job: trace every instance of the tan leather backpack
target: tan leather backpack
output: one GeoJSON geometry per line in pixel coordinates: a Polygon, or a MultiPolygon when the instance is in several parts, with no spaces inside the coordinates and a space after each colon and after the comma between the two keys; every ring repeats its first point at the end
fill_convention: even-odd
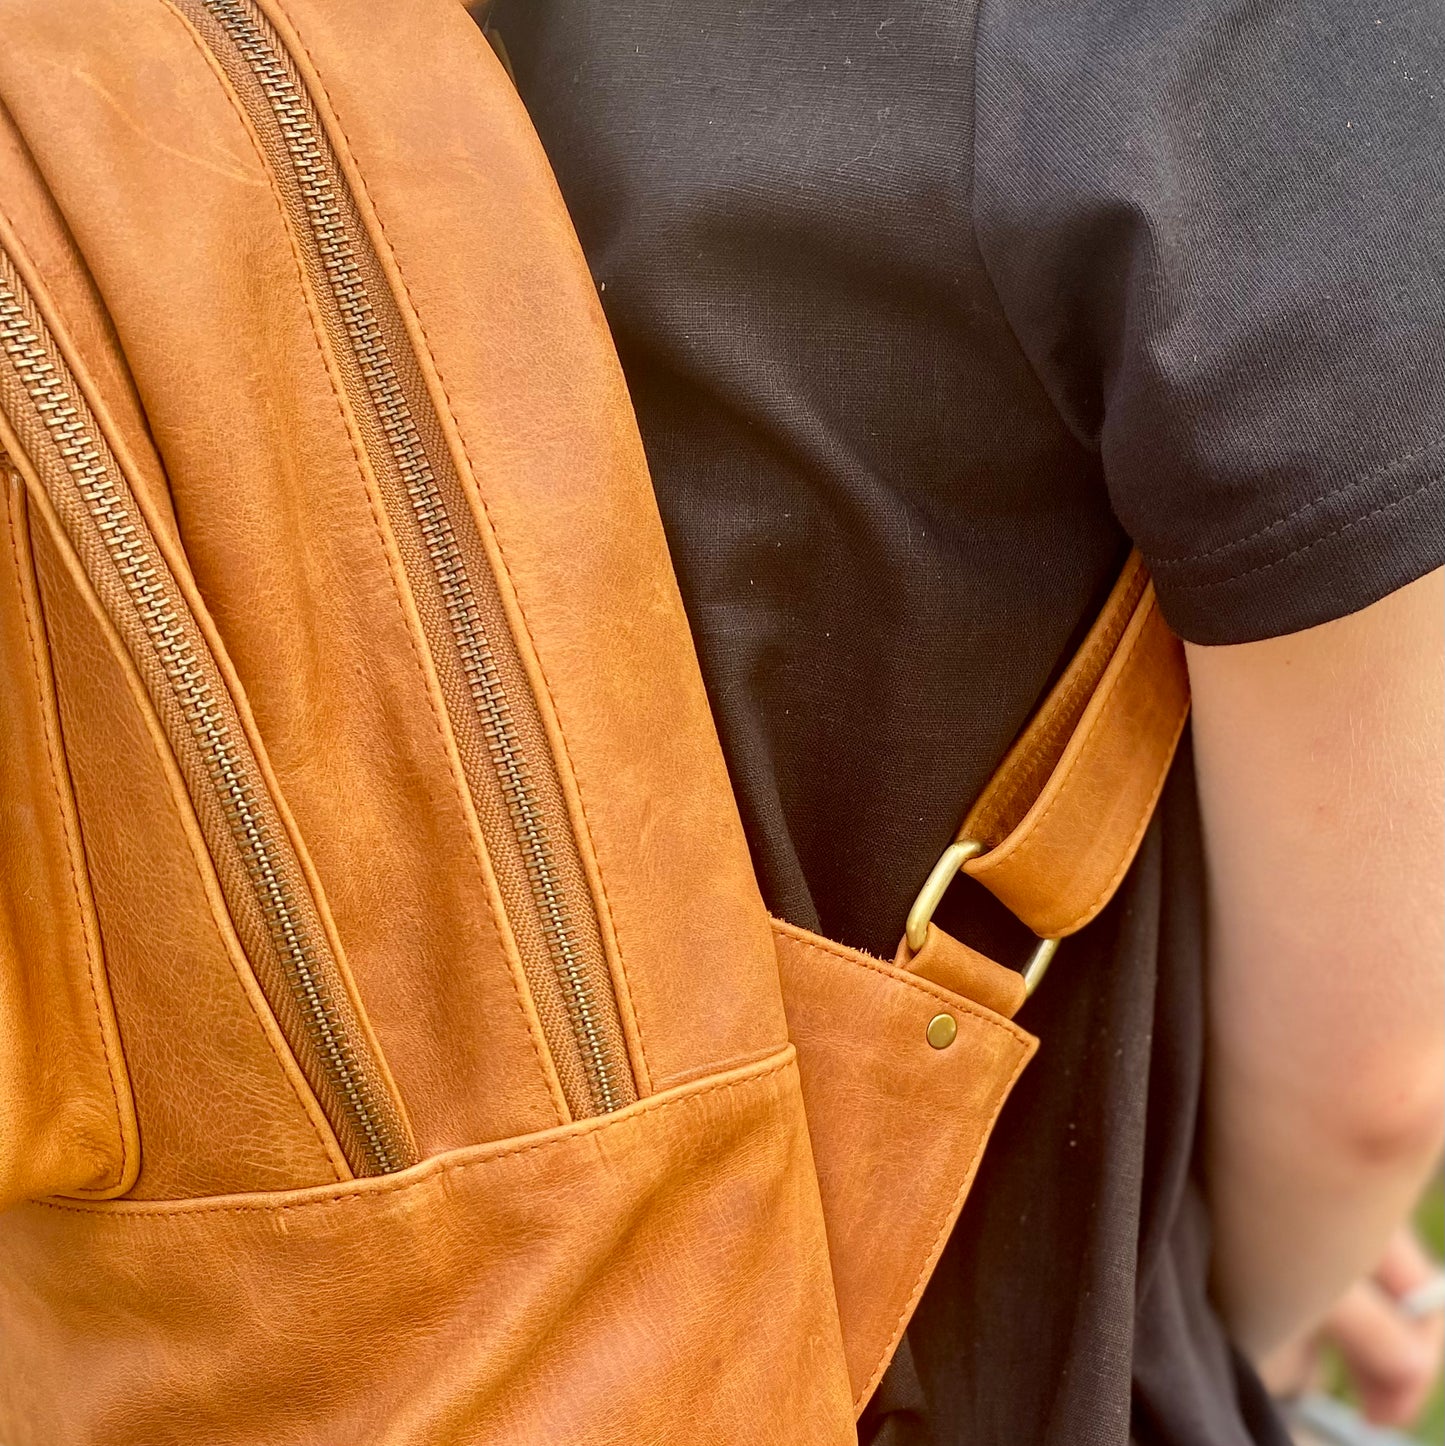
{"type": "Polygon", "coordinates": [[[961,865],[1050,939],[1083,926],[1113,893],[1147,822],[1188,706],[1179,659],[1138,562],[923,891],[896,962],[876,960],[769,919],[759,897],[659,527],[635,426],[590,278],[526,115],[485,41],[455,0],[0,0],[0,1263],[0,1441],[6,1446],[478,1446],[482,1443],[843,1443],[891,1355],[966,1194],[993,1120],[1035,1044],[1013,1021],[1026,981],[930,926],[931,906],[961,865]]]}

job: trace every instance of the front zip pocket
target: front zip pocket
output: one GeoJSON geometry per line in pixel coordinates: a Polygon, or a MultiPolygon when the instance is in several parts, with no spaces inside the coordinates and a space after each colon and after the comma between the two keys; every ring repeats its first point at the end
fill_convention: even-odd
{"type": "Polygon", "coordinates": [[[175,753],[240,940],[282,1032],[356,1175],[384,1174],[413,1164],[417,1156],[401,1111],[357,1013],[305,876],[215,658],[57,344],[10,257],[0,249],[0,405],[42,486],[44,495],[134,661],[175,753]]]}
{"type": "MultiPolygon", "coordinates": [[[[499,588],[477,514],[455,463],[402,315],[347,178],[292,59],[262,12],[248,0],[178,0],[248,115],[275,181],[413,596],[485,847],[569,1112],[575,1120],[616,1111],[638,1096],[596,907],[551,742],[499,588]]],[[[403,1169],[416,1158],[402,1109],[347,986],[302,866],[208,644],[20,273],[7,257],[0,272],[0,399],[54,511],[130,651],[175,750],[246,953],[281,1028],[356,1174],[403,1169]]]]}
{"type": "Polygon", "coordinates": [[[180,0],[181,7],[226,76],[260,140],[310,280],[414,596],[500,894],[567,1102],[574,1119],[611,1112],[635,1100],[636,1088],[598,918],[546,729],[509,624],[479,525],[447,445],[403,319],[348,182],[296,66],[270,23],[251,0],[180,0]]]}

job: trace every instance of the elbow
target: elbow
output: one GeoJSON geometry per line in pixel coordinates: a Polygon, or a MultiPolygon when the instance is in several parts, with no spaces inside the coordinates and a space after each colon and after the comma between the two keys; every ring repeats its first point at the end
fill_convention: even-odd
{"type": "Polygon", "coordinates": [[[1437,1059],[1427,1065],[1402,1072],[1399,1060],[1385,1062],[1376,1070],[1358,1070],[1340,1081],[1340,1094],[1325,1113],[1325,1127],[1344,1163],[1373,1174],[1427,1170],[1438,1160],[1445,1145],[1445,1072],[1437,1059]]]}

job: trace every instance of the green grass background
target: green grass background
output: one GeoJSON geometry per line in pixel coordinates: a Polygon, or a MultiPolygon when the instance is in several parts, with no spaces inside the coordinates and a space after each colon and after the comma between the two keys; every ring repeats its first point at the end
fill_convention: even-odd
{"type": "MultiPolygon", "coordinates": [[[[1417,1218],[1421,1236],[1437,1259],[1445,1259],[1445,1188],[1438,1179],[1423,1199],[1417,1218]]],[[[1415,1432],[1418,1439],[1438,1446],[1445,1441],[1445,1385],[1437,1385],[1435,1394],[1415,1432]]]]}
{"type": "MultiPolygon", "coordinates": [[[[1416,1224],[1425,1245],[1437,1259],[1445,1260],[1445,1184],[1438,1178],[1423,1198],[1416,1217],[1416,1224]]],[[[1445,1383],[1440,1383],[1413,1432],[1417,1440],[1437,1446],[1445,1442],[1445,1383]]],[[[1334,1393],[1348,1400],[1350,1394],[1341,1371],[1336,1365],[1332,1370],[1334,1393]]]]}

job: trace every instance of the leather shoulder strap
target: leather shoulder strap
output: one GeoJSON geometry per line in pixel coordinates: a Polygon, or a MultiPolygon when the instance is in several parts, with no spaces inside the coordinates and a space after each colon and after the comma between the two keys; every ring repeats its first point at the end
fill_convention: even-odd
{"type": "Polygon", "coordinates": [[[1030,992],[1047,966],[1055,941],[1084,927],[1106,906],[1129,869],[1157,803],[1188,714],[1189,692],[1183,648],[1164,623],[1147,570],[1137,552],[1132,554],[1084,642],[964,820],[954,842],[940,858],[913,907],[897,962],[916,971],[965,966],[972,971],[981,959],[930,923],[933,910],[954,876],[961,871],[980,881],[1044,941],[1023,972],[1030,992]]]}
{"type": "Polygon", "coordinates": [[[963,871],[983,884],[1039,936],[1064,937],[1088,924],[1111,899],[1133,860],[1156,805],[1188,713],[1189,689],[1182,646],[1163,621],[1147,571],[1137,552],[1133,553],[1084,643],[965,819],[957,837],[982,843],[984,850],[963,864],[963,871]]]}

